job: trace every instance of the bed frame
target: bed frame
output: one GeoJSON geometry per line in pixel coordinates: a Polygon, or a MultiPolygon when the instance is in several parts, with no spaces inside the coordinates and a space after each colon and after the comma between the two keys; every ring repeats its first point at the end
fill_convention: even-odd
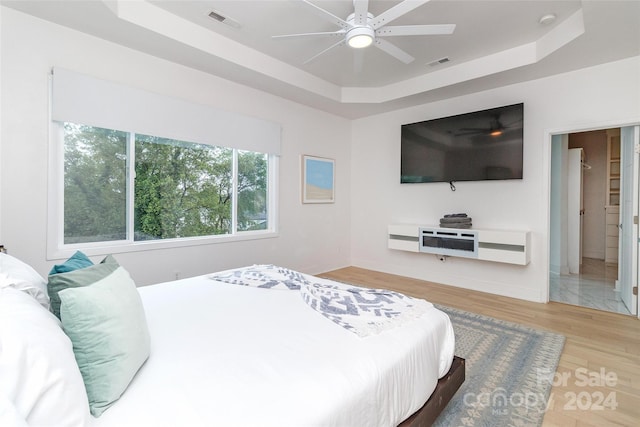
{"type": "Polygon", "coordinates": [[[465,380],[465,359],[455,356],[452,365],[448,373],[439,380],[433,393],[423,407],[401,423],[398,427],[427,427],[431,426],[465,380]]]}

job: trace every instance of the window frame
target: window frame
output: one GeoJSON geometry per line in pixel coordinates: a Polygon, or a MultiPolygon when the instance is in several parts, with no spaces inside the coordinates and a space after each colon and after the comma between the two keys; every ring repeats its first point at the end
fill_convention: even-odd
{"type": "Polygon", "coordinates": [[[132,139],[133,132],[127,132],[126,164],[127,172],[127,192],[126,203],[127,225],[127,240],[64,244],[64,123],[50,120],[48,192],[47,260],[65,259],[80,249],[88,255],[100,255],[215,244],[271,238],[278,237],[278,180],[279,156],[272,153],[266,153],[268,166],[267,175],[267,229],[261,230],[237,231],[237,208],[238,196],[237,191],[238,151],[248,151],[229,146],[233,150],[232,179],[233,202],[232,207],[232,231],[228,234],[140,241],[134,241],[134,220],[133,216],[135,171],[135,152],[132,139]]]}

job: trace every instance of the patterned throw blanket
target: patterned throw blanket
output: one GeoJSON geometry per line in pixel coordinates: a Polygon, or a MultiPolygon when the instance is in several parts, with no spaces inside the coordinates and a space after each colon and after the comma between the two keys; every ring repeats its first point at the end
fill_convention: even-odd
{"type": "Polygon", "coordinates": [[[227,283],[260,288],[287,290],[300,290],[302,284],[310,284],[311,282],[307,280],[304,274],[291,270],[271,265],[253,265],[255,266],[220,272],[209,276],[210,279],[227,283]]]}
{"type": "Polygon", "coordinates": [[[364,288],[322,279],[284,268],[271,265],[254,265],[254,266],[213,274],[210,279],[227,283],[261,288],[299,291],[303,300],[312,308],[337,324],[361,337],[380,333],[422,316],[433,305],[427,301],[410,297],[394,291],[364,288]]]}

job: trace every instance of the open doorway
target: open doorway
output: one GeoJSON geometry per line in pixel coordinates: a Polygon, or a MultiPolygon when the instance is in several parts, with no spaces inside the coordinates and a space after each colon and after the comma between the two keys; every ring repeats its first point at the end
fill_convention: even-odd
{"type": "MultiPolygon", "coordinates": [[[[550,257],[549,300],[631,315],[636,315],[636,305],[630,303],[629,290],[621,287],[620,276],[624,273],[625,281],[629,282],[629,275],[620,263],[632,263],[637,279],[637,251],[635,259],[627,255],[621,260],[622,249],[620,204],[623,199],[621,180],[621,128],[615,128],[572,133],[552,136],[550,257]]],[[[624,239],[629,240],[637,230],[637,225],[634,232],[629,226],[623,233],[629,233],[624,239]]],[[[638,189],[636,172],[636,183],[627,190],[638,189]]]]}

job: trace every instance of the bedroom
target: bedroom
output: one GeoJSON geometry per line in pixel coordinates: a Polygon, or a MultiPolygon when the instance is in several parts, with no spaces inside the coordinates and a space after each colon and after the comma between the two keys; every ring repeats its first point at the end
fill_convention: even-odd
{"type": "Polygon", "coordinates": [[[279,123],[282,128],[277,236],[265,239],[122,253],[115,255],[141,286],[154,283],[198,275],[240,266],[245,263],[271,263],[314,274],[349,266],[354,266],[537,302],[546,302],[548,290],[548,204],[549,133],[640,122],[639,82],[640,58],[636,55],[584,68],[521,82],[498,83],[477,92],[450,97],[363,118],[349,119],[147,54],[2,6],[1,111],[0,241],[15,255],[29,262],[39,271],[48,271],[55,261],[47,257],[49,141],[47,76],[52,66],[58,66],[122,84],[279,123]],[[397,139],[399,124],[524,101],[527,111],[524,179],[519,182],[479,183],[460,184],[454,194],[447,185],[409,187],[398,184],[398,162],[397,139]],[[441,263],[431,257],[416,258],[386,250],[386,226],[393,222],[432,222],[448,212],[469,212],[478,226],[502,229],[526,229],[532,232],[531,264],[525,268],[454,259],[441,263]],[[300,202],[300,156],[306,154],[336,159],[336,201],[332,204],[304,205],[300,202]]]}

